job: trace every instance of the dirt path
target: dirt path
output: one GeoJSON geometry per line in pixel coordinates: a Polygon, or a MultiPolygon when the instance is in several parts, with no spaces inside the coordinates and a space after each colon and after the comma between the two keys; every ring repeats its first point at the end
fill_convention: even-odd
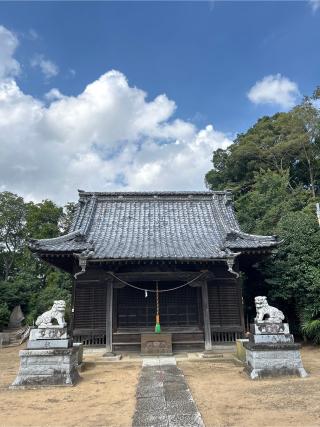
{"type": "Polygon", "coordinates": [[[8,387],[15,378],[19,364],[17,348],[0,349],[0,427],[11,426],[19,427],[26,426],[40,427],[47,426],[87,426],[105,426],[130,427],[135,405],[135,392],[141,365],[137,363],[120,363],[97,365],[90,363],[86,370],[81,373],[82,380],[76,387],[43,389],[37,390],[9,390],[8,387]]]}
{"type": "Polygon", "coordinates": [[[181,362],[177,365],[183,370],[193,396],[204,420],[206,427],[243,426],[265,427],[302,426],[307,427],[320,426],[320,348],[309,347],[302,350],[302,356],[305,368],[310,372],[310,377],[303,379],[292,377],[251,381],[243,372],[243,368],[230,363],[212,362],[195,363],[189,362],[181,362]]]}

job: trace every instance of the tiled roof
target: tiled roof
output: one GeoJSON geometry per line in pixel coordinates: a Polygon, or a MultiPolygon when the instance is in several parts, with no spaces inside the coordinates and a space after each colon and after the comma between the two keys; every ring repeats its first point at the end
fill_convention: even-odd
{"type": "Polygon", "coordinates": [[[249,249],[269,248],[278,244],[275,236],[258,236],[246,234],[241,232],[233,210],[232,200],[230,192],[168,192],[120,193],[91,193],[79,191],[79,202],[69,234],[54,239],[36,240],[31,241],[30,247],[33,251],[41,253],[55,253],[64,252],[79,253],[85,250],[92,251],[90,257],[94,259],[213,259],[226,258],[236,252],[249,249]]]}

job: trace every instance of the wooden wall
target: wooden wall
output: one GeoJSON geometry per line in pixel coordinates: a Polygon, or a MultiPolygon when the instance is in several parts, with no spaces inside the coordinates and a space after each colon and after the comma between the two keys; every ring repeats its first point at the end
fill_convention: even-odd
{"type": "MultiPolygon", "coordinates": [[[[208,297],[212,342],[232,342],[241,337],[244,331],[241,290],[239,282],[229,274],[226,274],[225,268],[213,269],[214,277],[207,281],[208,286],[208,297]]],[[[76,283],[74,305],[74,320],[73,327],[75,337],[88,345],[104,345],[106,341],[106,293],[107,281],[89,274],[81,277],[76,283]]],[[[190,294],[197,302],[198,308],[197,313],[190,312],[188,320],[191,338],[192,328],[197,337],[192,337],[192,345],[201,344],[203,337],[203,318],[200,288],[188,288],[185,298],[187,302],[190,294]]],[[[119,314],[116,308],[126,311],[126,294],[128,298],[127,304],[130,308],[130,296],[134,290],[130,288],[126,287],[121,289],[114,289],[113,302],[114,311],[113,326],[114,340],[123,342],[124,336],[117,337],[118,330],[119,314]]],[[[174,306],[179,303],[179,289],[173,295],[171,303],[164,311],[163,303],[170,297],[169,292],[162,300],[162,304],[163,322],[174,323],[179,329],[179,321],[174,317],[179,314],[174,306]]],[[[185,337],[186,331],[182,331],[184,343],[188,341],[185,337]]],[[[149,301],[154,300],[154,296],[148,295],[149,301]]],[[[149,317],[147,327],[151,327],[149,317]]],[[[180,313],[182,318],[186,313],[180,313]]],[[[139,326],[135,332],[139,333],[139,326]]],[[[177,342],[180,339],[177,334],[177,342]]],[[[171,287],[170,282],[166,285],[171,287]]]]}

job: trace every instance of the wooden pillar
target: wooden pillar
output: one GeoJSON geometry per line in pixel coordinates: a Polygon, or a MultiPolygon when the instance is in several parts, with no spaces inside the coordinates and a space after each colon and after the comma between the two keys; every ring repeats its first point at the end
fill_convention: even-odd
{"type": "Polygon", "coordinates": [[[71,304],[71,316],[69,328],[69,335],[72,340],[73,338],[74,325],[75,311],[75,306],[76,288],[76,279],[73,279],[72,283],[72,287],[71,304]]]}
{"type": "Polygon", "coordinates": [[[203,313],[204,327],[205,347],[205,351],[211,351],[212,349],[212,342],[211,333],[210,318],[209,307],[208,294],[208,290],[207,281],[203,281],[202,284],[201,288],[202,292],[202,301],[203,313]]]}
{"type": "Polygon", "coordinates": [[[113,316],[113,281],[111,280],[107,280],[107,285],[106,283],[107,288],[106,297],[106,352],[105,356],[112,355],[113,353],[112,338],[113,328],[112,324],[113,316]]]}
{"type": "Polygon", "coordinates": [[[244,316],[244,302],[242,294],[242,288],[240,279],[237,279],[238,298],[239,302],[240,319],[242,330],[242,332],[243,336],[244,336],[246,329],[245,321],[244,316]]]}

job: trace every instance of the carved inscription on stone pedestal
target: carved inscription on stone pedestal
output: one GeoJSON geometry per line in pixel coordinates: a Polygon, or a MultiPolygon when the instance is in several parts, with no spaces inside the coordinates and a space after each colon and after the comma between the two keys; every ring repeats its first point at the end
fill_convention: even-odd
{"type": "Polygon", "coordinates": [[[156,356],[172,354],[172,335],[167,333],[154,334],[152,333],[147,333],[145,334],[141,334],[141,353],[144,355],[156,356]]]}

